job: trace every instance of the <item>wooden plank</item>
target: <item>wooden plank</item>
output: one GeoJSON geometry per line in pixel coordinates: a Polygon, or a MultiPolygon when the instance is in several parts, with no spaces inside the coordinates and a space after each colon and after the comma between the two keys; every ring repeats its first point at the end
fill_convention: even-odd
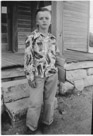
{"type": "MultiPolygon", "coordinates": [[[[66,49],[66,50],[72,50],[72,51],[75,51],[76,50],[77,51],[87,52],[87,49],[84,48],[85,44],[81,44],[79,43],[79,44],[74,44],[74,43],[64,43],[65,48],[64,49],[66,49]],[[82,46],[83,46],[83,47],[82,46]],[[82,48],[81,47],[82,47],[82,48]]],[[[87,44],[86,44],[87,47],[87,44]]]]}
{"type": "Polygon", "coordinates": [[[73,4],[70,4],[69,2],[65,2],[67,3],[64,3],[64,9],[67,9],[71,11],[79,12],[82,13],[80,12],[85,13],[87,13],[88,9],[89,8],[84,6],[84,4],[82,7],[81,3],[78,5],[76,5],[73,1],[73,4]]]}
{"type": "Polygon", "coordinates": [[[30,6],[20,5],[18,5],[18,8],[24,10],[30,10],[30,6]]]}
{"type": "Polygon", "coordinates": [[[26,22],[27,23],[31,23],[31,19],[28,20],[24,18],[25,19],[20,19],[19,17],[18,22],[19,23],[26,22]]]}
{"type": "MultiPolygon", "coordinates": [[[[71,43],[77,45],[75,44],[88,44],[86,43],[87,39],[85,38],[73,38],[69,37],[69,38],[64,37],[65,42],[64,40],[64,42],[68,44],[69,44],[70,41],[71,43]]],[[[81,45],[79,45],[79,46],[80,46],[81,45]]]]}
{"type": "Polygon", "coordinates": [[[67,10],[64,10],[64,15],[69,15],[79,17],[79,16],[83,18],[88,18],[88,15],[83,13],[80,14],[80,13],[67,10]]]}
{"type": "Polygon", "coordinates": [[[83,19],[83,21],[86,20],[87,16],[86,17],[81,15],[80,17],[80,14],[72,12],[71,14],[66,14],[69,12],[65,10],[64,11],[64,19],[66,17],[70,19],[74,18],[72,19],[78,19],[82,21],[83,19]]]}
{"type": "Polygon", "coordinates": [[[73,38],[74,40],[75,38],[80,39],[78,38],[83,39],[86,41],[87,39],[86,40],[87,35],[82,35],[70,34],[70,35],[65,33],[64,36],[65,34],[64,39],[66,38],[67,39],[73,38]]]}
{"type": "Polygon", "coordinates": [[[79,62],[80,60],[80,62],[85,61],[91,61],[89,60],[93,61],[93,54],[90,53],[86,53],[78,51],[65,50],[64,52],[64,56],[66,60],[67,63],[75,62],[79,62]]]}
{"type": "MultiPolygon", "coordinates": [[[[87,5],[88,1],[69,1],[69,4],[73,5],[73,4],[77,6],[82,6],[87,7],[87,5]]],[[[64,3],[68,3],[68,1],[64,1],[64,3]]]]}
{"type": "Polygon", "coordinates": [[[30,28],[31,27],[30,23],[29,25],[25,24],[18,24],[18,27],[22,28],[26,27],[24,28],[30,28]]]}
{"type": "Polygon", "coordinates": [[[12,48],[13,52],[19,51],[18,50],[18,45],[17,32],[17,24],[18,26],[17,21],[17,7],[16,3],[14,3],[13,12],[13,22],[12,22],[13,24],[12,28],[13,26],[12,39],[12,44],[13,50],[12,48]]]}
{"type": "Polygon", "coordinates": [[[83,28],[86,30],[88,25],[89,24],[84,24],[80,22],[81,23],[77,22],[70,21],[66,22],[68,21],[64,21],[64,26],[67,27],[71,27],[71,28],[76,26],[77,29],[78,27],[84,29],[83,28]],[[77,25],[78,25],[78,26],[77,27],[77,25]],[[81,27],[79,27],[79,26],[80,26],[81,27]]]}
{"type": "Polygon", "coordinates": [[[31,32],[31,27],[30,29],[28,28],[18,28],[18,32],[31,32]]]}
{"type": "Polygon", "coordinates": [[[20,14],[23,13],[21,14],[25,13],[24,14],[26,13],[31,14],[31,12],[30,7],[28,11],[28,9],[24,9],[20,8],[22,9],[18,8],[18,13],[20,14]]]}
{"type": "Polygon", "coordinates": [[[9,78],[17,76],[25,76],[24,69],[22,68],[17,68],[13,69],[7,70],[2,70],[1,77],[2,78],[9,78]]]}
{"type": "Polygon", "coordinates": [[[72,70],[85,68],[89,68],[93,67],[93,61],[83,61],[85,62],[81,62],[75,63],[65,64],[64,67],[66,70],[72,70]]]}
{"type": "Polygon", "coordinates": [[[77,3],[76,4],[73,0],[73,2],[69,3],[71,2],[64,2],[64,7],[63,5],[64,13],[64,18],[63,22],[64,26],[64,46],[66,50],[66,48],[69,49],[83,51],[85,51],[86,53],[87,49],[87,41],[88,35],[87,31],[88,33],[87,27],[88,29],[88,16],[89,18],[88,14],[85,13],[88,13],[89,9],[89,2],[86,3],[86,5],[83,1],[82,3],[82,5],[80,1],[77,3]],[[75,37],[77,36],[78,38],[75,37]],[[86,38],[83,38],[84,37],[86,38]]]}
{"type": "Polygon", "coordinates": [[[24,19],[29,20],[31,17],[31,15],[22,15],[18,14],[18,19],[24,19]]]}
{"type": "Polygon", "coordinates": [[[8,39],[6,38],[8,38],[8,34],[6,33],[2,33],[2,36],[1,34],[2,40],[1,38],[2,42],[3,43],[8,43],[8,39]]]}
{"type": "Polygon", "coordinates": [[[22,11],[18,11],[18,14],[23,15],[29,15],[30,17],[31,13],[31,12],[22,11]]]}
{"type": "Polygon", "coordinates": [[[86,23],[87,21],[84,17],[84,19],[79,18],[75,18],[65,15],[64,16],[64,20],[65,22],[68,21],[76,22],[81,23],[86,23]]]}
{"type": "Polygon", "coordinates": [[[84,9],[85,8],[87,7],[87,3],[89,2],[83,1],[65,1],[64,4],[67,4],[71,6],[72,4],[72,6],[75,5],[75,7],[79,6],[77,7],[82,7],[82,5],[84,9]]]}

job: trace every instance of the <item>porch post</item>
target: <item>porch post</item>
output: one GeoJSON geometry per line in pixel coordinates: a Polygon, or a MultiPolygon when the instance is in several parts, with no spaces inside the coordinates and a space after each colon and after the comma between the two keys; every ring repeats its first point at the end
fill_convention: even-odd
{"type": "Polygon", "coordinates": [[[18,37],[17,24],[17,2],[13,2],[13,16],[12,20],[13,18],[12,25],[12,29],[13,27],[12,34],[13,34],[12,37],[12,44],[13,46],[12,50],[13,52],[17,52],[18,50],[18,37]]]}
{"type": "Polygon", "coordinates": [[[17,25],[17,3],[15,2],[10,1],[12,2],[8,2],[7,9],[8,7],[8,47],[10,51],[14,52],[18,51],[18,40],[17,25]]]}
{"type": "Polygon", "coordinates": [[[56,36],[57,40],[57,44],[61,54],[63,54],[63,1],[52,1],[52,34],[54,34],[56,36]]]}

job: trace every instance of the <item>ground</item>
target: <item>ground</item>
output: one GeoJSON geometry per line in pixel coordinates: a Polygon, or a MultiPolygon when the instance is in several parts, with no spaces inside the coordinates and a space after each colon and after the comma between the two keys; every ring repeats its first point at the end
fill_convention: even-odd
{"type": "MultiPolygon", "coordinates": [[[[85,88],[82,92],[78,92],[76,89],[73,93],[64,95],[64,96],[61,95],[57,95],[58,101],[58,107],[55,111],[54,117],[54,121],[52,125],[46,130],[46,134],[91,134],[91,125],[92,109],[92,94],[93,86],[92,86],[85,88]]],[[[2,133],[3,135],[6,130],[8,133],[8,130],[10,126],[8,123],[3,123],[2,133]]]]}

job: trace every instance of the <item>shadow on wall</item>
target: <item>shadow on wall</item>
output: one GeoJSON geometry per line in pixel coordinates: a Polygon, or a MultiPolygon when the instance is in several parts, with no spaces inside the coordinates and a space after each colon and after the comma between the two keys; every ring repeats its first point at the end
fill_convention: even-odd
{"type": "Polygon", "coordinates": [[[93,53],[93,33],[90,32],[89,37],[89,53],[93,53]]]}
{"type": "Polygon", "coordinates": [[[92,47],[93,47],[93,33],[90,32],[89,37],[89,46],[92,47]]]}

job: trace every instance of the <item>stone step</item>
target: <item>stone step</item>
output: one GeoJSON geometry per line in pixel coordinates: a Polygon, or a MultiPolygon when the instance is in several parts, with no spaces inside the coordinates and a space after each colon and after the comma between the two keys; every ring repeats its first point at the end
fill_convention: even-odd
{"type": "Polygon", "coordinates": [[[30,88],[27,82],[27,80],[23,80],[25,79],[21,80],[10,81],[6,83],[7,82],[3,83],[2,88],[3,95],[4,103],[7,103],[18,100],[20,99],[29,97],[30,93],[30,88]]]}
{"type": "MultiPolygon", "coordinates": [[[[29,101],[29,98],[23,98],[25,99],[21,99],[13,102],[7,103],[5,103],[5,108],[11,119],[11,122],[15,122],[23,119],[26,119],[26,115],[29,101]]],[[[57,98],[55,97],[54,109],[56,109],[58,107],[57,98]]]]}
{"type": "Polygon", "coordinates": [[[86,77],[86,78],[74,81],[75,88],[80,91],[81,91],[85,88],[83,87],[92,86],[93,84],[93,75],[89,76],[86,77]]]}
{"type": "Polygon", "coordinates": [[[93,68],[89,68],[87,71],[88,76],[89,75],[93,75],[93,68]]]}
{"type": "Polygon", "coordinates": [[[59,91],[59,93],[63,95],[67,93],[71,93],[73,91],[74,87],[74,85],[69,82],[65,81],[67,82],[61,83],[63,82],[60,82],[59,91]]]}
{"type": "Polygon", "coordinates": [[[87,71],[83,69],[80,69],[76,70],[66,71],[66,80],[67,80],[73,83],[75,80],[79,80],[80,79],[88,77],[87,76],[87,71]]]}
{"type": "Polygon", "coordinates": [[[25,99],[21,99],[10,103],[5,103],[5,108],[9,115],[12,121],[18,121],[23,119],[27,116],[26,115],[28,104],[28,102],[29,98],[23,98],[25,99]]]}

